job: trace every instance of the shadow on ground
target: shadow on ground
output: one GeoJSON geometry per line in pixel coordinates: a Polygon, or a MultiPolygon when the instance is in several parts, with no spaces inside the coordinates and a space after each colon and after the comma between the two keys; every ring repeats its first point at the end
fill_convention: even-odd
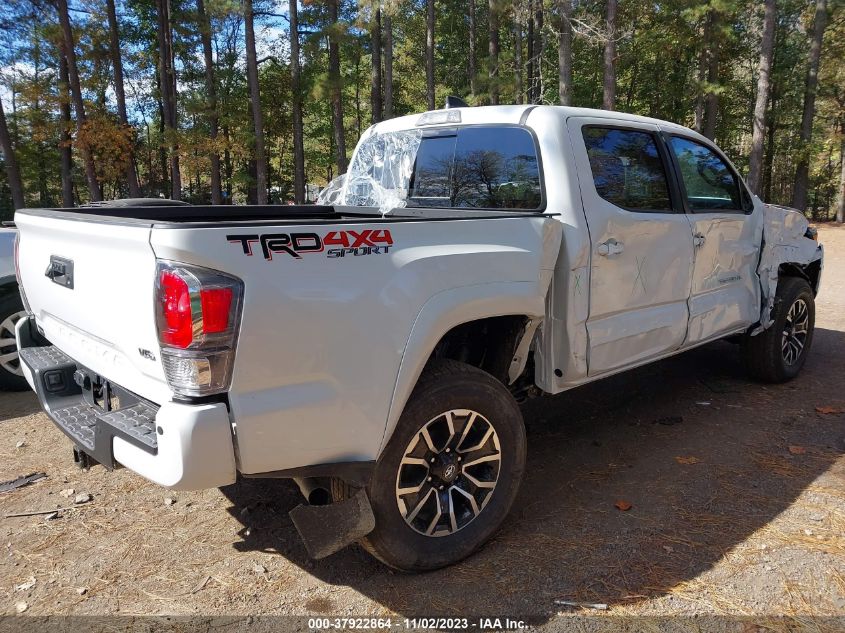
{"type": "Polygon", "coordinates": [[[3,395],[2,403],[0,403],[0,422],[37,413],[41,411],[40,405],[34,392],[27,390],[28,391],[5,393],[3,395]]]}
{"type": "MultiPolygon", "coordinates": [[[[421,575],[394,574],[373,560],[356,545],[322,561],[309,560],[286,513],[301,501],[296,487],[290,481],[246,480],[222,490],[234,504],[229,511],[244,524],[237,550],[276,552],[328,583],[349,586],[401,615],[470,614],[497,605],[499,613],[544,619],[555,613],[555,597],[620,604],[657,596],[711,568],[727,552],[788,507],[804,489],[839,457],[844,449],[838,426],[821,422],[813,407],[843,399],[829,374],[845,355],[845,333],[819,329],[805,370],[795,382],[775,386],[750,383],[744,375],[736,346],[720,342],[553,397],[534,400],[523,407],[529,434],[529,463],[520,494],[508,520],[495,538],[477,554],[452,568],[421,575]],[[631,503],[632,509],[623,513],[613,505],[620,499],[631,503]],[[806,446],[806,454],[791,455],[789,445],[806,446]],[[696,457],[699,463],[681,464],[675,457],[696,457]]],[[[335,614],[342,606],[325,602],[311,609],[335,614]]]]}

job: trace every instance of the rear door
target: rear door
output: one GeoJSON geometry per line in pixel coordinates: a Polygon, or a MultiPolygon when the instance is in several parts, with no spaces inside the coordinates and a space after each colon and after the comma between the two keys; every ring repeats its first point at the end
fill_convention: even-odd
{"type": "Polygon", "coordinates": [[[693,251],[691,227],[681,206],[677,189],[670,178],[669,158],[657,126],[611,119],[576,117],[568,120],[575,156],[584,210],[591,240],[590,300],[587,326],[589,341],[589,375],[596,375],[662,355],[679,348],[685,339],[689,315],[687,302],[690,294],[693,251]]]}
{"type": "Polygon", "coordinates": [[[718,149],[702,139],[671,133],[665,136],[677,172],[684,205],[692,226],[695,257],[689,303],[690,319],[686,345],[694,345],[747,327],[759,319],[760,301],[760,285],[756,270],[759,259],[762,230],[759,214],[753,214],[753,202],[741,179],[718,149]]]}

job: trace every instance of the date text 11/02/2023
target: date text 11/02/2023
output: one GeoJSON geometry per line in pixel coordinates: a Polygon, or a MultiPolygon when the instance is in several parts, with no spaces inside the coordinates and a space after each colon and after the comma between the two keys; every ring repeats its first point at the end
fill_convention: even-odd
{"type": "Polygon", "coordinates": [[[356,618],[352,617],[342,618],[308,618],[308,629],[315,630],[346,629],[350,630],[359,629],[380,629],[384,630],[397,628],[408,630],[423,630],[436,629],[440,630],[517,631],[525,629],[527,625],[524,620],[505,617],[484,617],[474,618],[452,617],[422,617],[395,619],[391,618],[356,618]]]}

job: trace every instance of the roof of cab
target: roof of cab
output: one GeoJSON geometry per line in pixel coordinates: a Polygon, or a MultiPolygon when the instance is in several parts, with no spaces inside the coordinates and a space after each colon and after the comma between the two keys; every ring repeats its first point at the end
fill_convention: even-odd
{"type": "MultiPolygon", "coordinates": [[[[603,118],[613,120],[646,123],[660,126],[665,129],[671,129],[696,134],[691,129],[671,122],[623,112],[564,106],[534,105],[501,105],[454,108],[461,113],[461,125],[483,124],[487,123],[518,124],[530,121],[530,111],[552,110],[561,113],[565,117],[582,117],[603,118]]],[[[425,113],[416,113],[380,122],[374,126],[374,131],[379,133],[415,129],[420,116],[425,113]]],[[[443,123],[439,124],[426,125],[427,128],[440,126],[451,127],[456,123],[443,123]]]]}

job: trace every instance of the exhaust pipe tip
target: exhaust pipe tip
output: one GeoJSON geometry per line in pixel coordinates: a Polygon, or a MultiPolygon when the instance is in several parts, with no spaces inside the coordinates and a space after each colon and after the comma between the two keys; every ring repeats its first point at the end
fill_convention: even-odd
{"type": "Polygon", "coordinates": [[[310,493],[307,498],[308,503],[313,506],[320,506],[327,505],[331,502],[330,493],[326,488],[320,487],[315,487],[310,493]]]}
{"type": "Polygon", "coordinates": [[[294,480],[308,504],[314,506],[324,506],[331,504],[331,495],[329,490],[322,479],[318,478],[294,478],[294,480]]]}

